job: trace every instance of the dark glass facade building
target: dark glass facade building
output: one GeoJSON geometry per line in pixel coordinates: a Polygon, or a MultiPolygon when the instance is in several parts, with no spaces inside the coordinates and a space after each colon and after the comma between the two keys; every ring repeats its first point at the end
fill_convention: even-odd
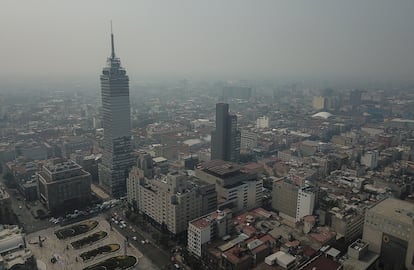
{"type": "Polygon", "coordinates": [[[107,66],[103,68],[102,74],[100,77],[101,84],[102,106],[103,117],[102,120],[104,131],[103,150],[102,161],[99,165],[99,180],[101,187],[112,196],[118,198],[126,195],[126,180],[129,170],[133,164],[131,137],[130,102],[129,97],[129,79],[124,68],[121,65],[120,59],[115,56],[113,34],[111,34],[111,38],[112,52],[107,61],[107,66]]]}
{"type": "Polygon", "coordinates": [[[211,160],[218,159],[226,161],[238,162],[240,158],[240,146],[241,134],[237,127],[237,116],[229,114],[229,104],[225,103],[216,103],[216,129],[212,132],[211,149],[211,160]]]}

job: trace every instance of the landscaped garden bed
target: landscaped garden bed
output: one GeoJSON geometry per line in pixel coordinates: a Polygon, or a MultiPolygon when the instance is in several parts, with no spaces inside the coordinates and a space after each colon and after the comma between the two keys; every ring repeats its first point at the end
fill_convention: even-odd
{"type": "Polygon", "coordinates": [[[87,221],[65,228],[59,230],[55,232],[55,234],[58,238],[62,240],[67,238],[76,236],[90,231],[97,227],[98,223],[97,221],[93,220],[87,220],[87,221]]]}
{"type": "Polygon", "coordinates": [[[82,270],[122,270],[127,269],[133,266],[137,263],[137,259],[133,256],[115,256],[117,257],[113,257],[101,262],[85,268],[82,270]]]}
{"type": "Polygon", "coordinates": [[[88,260],[93,259],[98,256],[106,254],[117,251],[120,249],[120,245],[118,244],[108,244],[86,252],[81,253],[80,256],[83,260],[83,261],[87,261],[88,260]]]}
{"type": "Polygon", "coordinates": [[[105,231],[99,231],[88,236],[80,239],[71,243],[72,247],[76,249],[79,249],[87,245],[90,245],[104,238],[108,235],[105,231]]]}

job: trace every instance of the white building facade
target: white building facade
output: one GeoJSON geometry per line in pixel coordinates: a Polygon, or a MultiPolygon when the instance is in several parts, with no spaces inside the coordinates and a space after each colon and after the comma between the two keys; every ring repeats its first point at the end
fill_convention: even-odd
{"type": "Polygon", "coordinates": [[[302,218],[308,215],[312,215],[314,210],[315,204],[316,195],[312,187],[305,187],[298,190],[297,207],[296,218],[296,222],[301,221],[302,218]]]}

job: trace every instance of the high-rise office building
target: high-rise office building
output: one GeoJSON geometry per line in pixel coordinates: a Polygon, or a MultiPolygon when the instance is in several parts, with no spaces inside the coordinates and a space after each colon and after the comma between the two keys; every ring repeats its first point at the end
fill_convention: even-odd
{"type": "Polygon", "coordinates": [[[218,159],[226,161],[238,162],[240,158],[240,150],[241,134],[237,127],[237,116],[229,114],[229,105],[226,103],[217,103],[216,106],[216,129],[212,132],[211,151],[211,160],[218,159]]]}
{"type": "Polygon", "coordinates": [[[133,164],[131,137],[130,109],[129,92],[129,79],[124,68],[121,67],[120,59],[115,55],[113,34],[111,32],[111,55],[107,60],[107,66],[103,68],[102,75],[100,76],[102,100],[103,123],[104,133],[102,162],[99,165],[99,178],[100,184],[111,196],[118,198],[126,195],[126,180],[130,168],[133,164]]]}

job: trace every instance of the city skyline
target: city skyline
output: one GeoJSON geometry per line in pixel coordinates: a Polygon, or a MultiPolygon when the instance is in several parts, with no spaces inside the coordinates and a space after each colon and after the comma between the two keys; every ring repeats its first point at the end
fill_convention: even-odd
{"type": "Polygon", "coordinates": [[[116,269],[159,270],[183,269],[206,270],[313,270],[317,269],[400,270],[414,269],[414,38],[413,2],[376,0],[335,2],[324,0],[294,2],[237,0],[198,2],[189,0],[175,1],[75,1],[58,3],[50,0],[27,3],[23,8],[15,1],[6,0],[0,11],[0,23],[5,29],[1,46],[3,70],[0,75],[0,270],[116,269]]]}

